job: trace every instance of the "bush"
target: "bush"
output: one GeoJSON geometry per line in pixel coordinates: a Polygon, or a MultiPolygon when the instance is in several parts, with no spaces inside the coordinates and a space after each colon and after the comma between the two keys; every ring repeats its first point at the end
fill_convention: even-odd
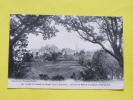
{"type": "Polygon", "coordinates": [[[34,61],[34,58],[32,53],[28,53],[28,52],[24,54],[23,61],[26,62],[30,62],[34,61]]]}
{"type": "Polygon", "coordinates": [[[73,73],[70,77],[70,78],[75,80],[79,80],[83,79],[81,75],[80,76],[80,72],[79,74],[73,73]]]}
{"type": "Polygon", "coordinates": [[[80,57],[79,55],[78,63],[82,65],[83,65],[84,61],[84,56],[82,54],[80,57]]]}
{"type": "Polygon", "coordinates": [[[13,78],[19,79],[23,79],[27,77],[27,74],[29,70],[28,67],[30,67],[30,65],[26,65],[25,63],[21,62],[17,62],[16,64],[15,62],[14,69],[13,78]]]}
{"type": "Polygon", "coordinates": [[[76,76],[74,72],[71,76],[72,79],[76,79],[76,76]]]}
{"type": "Polygon", "coordinates": [[[55,61],[57,59],[58,55],[56,52],[54,52],[50,54],[46,54],[46,53],[42,56],[46,59],[45,60],[51,61],[55,61]]]}
{"type": "Polygon", "coordinates": [[[58,55],[56,52],[53,52],[52,55],[52,61],[55,61],[57,59],[58,55]]]}
{"type": "Polygon", "coordinates": [[[42,80],[48,80],[49,78],[50,77],[46,74],[39,74],[39,78],[42,80]]]}
{"type": "Polygon", "coordinates": [[[119,65],[119,64],[116,59],[109,54],[103,50],[97,50],[99,51],[95,52],[93,56],[91,68],[93,68],[96,73],[97,80],[98,79],[105,80],[109,79],[113,79],[114,77],[117,78],[118,78],[117,76],[121,75],[122,72],[115,71],[117,70],[122,71],[119,65]]]}
{"type": "Polygon", "coordinates": [[[78,61],[79,64],[85,66],[86,67],[91,66],[91,62],[92,58],[90,56],[86,55],[80,55],[78,61]]]}
{"type": "Polygon", "coordinates": [[[53,76],[52,79],[53,80],[60,80],[58,81],[63,80],[66,79],[64,77],[60,75],[55,75],[57,76],[53,76]]]}
{"type": "Polygon", "coordinates": [[[95,76],[95,72],[91,69],[90,68],[86,68],[86,70],[85,68],[83,72],[80,72],[81,76],[84,81],[90,80],[91,81],[96,80],[95,76]]]}

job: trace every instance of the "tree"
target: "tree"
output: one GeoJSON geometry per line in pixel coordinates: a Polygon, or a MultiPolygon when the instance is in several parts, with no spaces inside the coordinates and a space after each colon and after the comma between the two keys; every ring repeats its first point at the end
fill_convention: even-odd
{"type": "Polygon", "coordinates": [[[80,36],[80,37],[86,41],[96,44],[100,45],[103,49],[104,50],[116,59],[121,67],[123,68],[123,36],[123,27],[122,18],[120,17],[93,17],[75,16],[61,16],[59,20],[57,21],[62,24],[61,25],[65,26],[68,31],[76,31],[80,36]],[[106,49],[108,48],[103,44],[108,42],[110,44],[111,48],[112,49],[106,49]],[[93,30],[97,27],[98,32],[96,32],[93,30]]]}
{"type": "Polygon", "coordinates": [[[103,50],[99,50],[95,52],[92,59],[92,69],[97,73],[96,76],[100,78],[100,77],[103,78],[113,79],[115,76],[117,80],[119,77],[116,77],[117,75],[121,77],[123,76],[123,73],[121,69],[122,69],[119,65],[119,64],[115,58],[108,53],[103,50]]]}
{"type": "Polygon", "coordinates": [[[84,55],[85,53],[84,49],[83,51],[82,49],[79,53],[80,55],[84,55]]]}
{"type": "Polygon", "coordinates": [[[21,48],[26,48],[28,44],[28,35],[31,34],[36,34],[34,35],[42,34],[44,40],[47,39],[49,39],[55,36],[55,33],[59,31],[52,25],[51,26],[52,21],[51,16],[47,15],[22,15],[18,14],[14,15],[14,14],[10,16],[10,38],[9,43],[10,41],[9,52],[9,70],[8,74],[10,78],[11,77],[13,72],[14,66],[14,60],[13,55],[14,57],[14,51],[16,47],[21,48]]]}

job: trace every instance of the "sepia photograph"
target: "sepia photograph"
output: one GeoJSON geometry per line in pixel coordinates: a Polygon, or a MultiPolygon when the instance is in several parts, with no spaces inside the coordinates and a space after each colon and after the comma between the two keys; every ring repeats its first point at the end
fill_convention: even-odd
{"type": "Polygon", "coordinates": [[[34,14],[36,15],[20,14],[10,14],[9,51],[8,77],[8,88],[30,88],[65,89],[124,89],[124,75],[123,42],[123,18],[120,16],[94,16],[60,15],[40,15],[34,14]]]}

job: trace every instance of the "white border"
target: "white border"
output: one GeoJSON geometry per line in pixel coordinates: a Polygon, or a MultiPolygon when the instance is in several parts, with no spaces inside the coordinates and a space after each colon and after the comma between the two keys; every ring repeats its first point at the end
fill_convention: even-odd
{"type": "Polygon", "coordinates": [[[104,81],[98,82],[100,81],[95,82],[91,82],[93,81],[89,82],[85,81],[86,82],[80,81],[69,80],[61,81],[52,81],[36,80],[20,80],[12,79],[8,79],[8,88],[37,88],[52,89],[118,89],[116,90],[120,89],[120,90],[124,89],[124,82],[122,81],[104,81]]]}

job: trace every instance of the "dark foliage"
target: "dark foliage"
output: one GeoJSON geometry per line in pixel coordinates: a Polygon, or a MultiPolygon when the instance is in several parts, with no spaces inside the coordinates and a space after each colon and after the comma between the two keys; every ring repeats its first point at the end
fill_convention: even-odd
{"type": "Polygon", "coordinates": [[[52,52],[50,56],[50,54],[46,54],[45,56],[45,60],[52,61],[56,61],[56,60],[58,56],[58,54],[56,52],[52,52]]]}
{"type": "Polygon", "coordinates": [[[79,74],[73,73],[70,77],[70,78],[75,80],[79,80],[83,79],[81,75],[79,74]]]}
{"type": "Polygon", "coordinates": [[[85,71],[84,72],[80,72],[81,76],[82,77],[84,81],[91,80],[91,81],[96,80],[95,75],[95,71],[91,70],[93,69],[88,68],[83,70],[85,71]]]}
{"type": "MultiPolygon", "coordinates": [[[[15,61],[14,57],[17,55],[14,55],[15,49],[16,47],[22,49],[27,47],[29,42],[28,39],[29,32],[30,33],[31,33],[37,36],[37,35],[42,34],[43,37],[42,37],[44,40],[49,39],[53,37],[55,37],[55,33],[59,31],[52,25],[52,26],[50,25],[52,20],[51,19],[49,15],[43,15],[45,16],[39,15],[32,15],[16,14],[11,14],[10,19],[10,38],[9,43],[10,41],[9,50],[9,67],[8,76],[10,77],[12,76],[14,71],[13,69],[15,69],[14,67],[16,66],[14,62],[15,62],[15,61]]],[[[31,61],[28,59],[26,59],[27,62],[31,61]]]]}
{"type": "Polygon", "coordinates": [[[27,67],[31,66],[30,65],[26,65],[26,64],[22,62],[18,62],[14,64],[16,65],[15,66],[13,70],[14,72],[12,77],[18,79],[23,79],[27,77],[27,74],[29,70],[27,67]]]}
{"type": "Polygon", "coordinates": [[[52,79],[53,80],[59,80],[60,81],[66,79],[64,77],[60,75],[55,75],[57,76],[53,76],[52,79]]]}
{"type": "Polygon", "coordinates": [[[24,62],[29,62],[34,61],[33,58],[33,54],[27,53],[25,53],[23,59],[24,62]]]}
{"type": "Polygon", "coordinates": [[[85,68],[83,72],[80,72],[81,76],[84,81],[89,81],[87,80],[92,81],[97,81],[108,80],[107,76],[105,72],[106,71],[104,71],[100,69],[96,71],[94,71],[94,70],[90,68],[86,68],[86,70],[85,68]]]}
{"type": "Polygon", "coordinates": [[[97,73],[95,75],[97,79],[103,80],[114,79],[114,78],[117,79],[120,77],[123,77],[121,76],[122,70],[120,69],[122,69],[119,65],[119,64],[116,59],[109,54],[103,50],[99,50],[95,52],[93,56],[91,68],[97,73]],[[119,72],[117,71],[118,69],[119,71],[119,72]]]}
{"type": "Polygon", "coordinates": [[[76,79],[76,76],[74,72],[71,76],[72,79],[76,79]]]}
{"type": "Polygon", "coordinates": [[[52,55],[52,61],[55,61],[57,58],[58,54],[55,52],[53,52],[52,55]]]}
{"type": "Polygon", "coordinates": [[[39,74],[39,78],[42,80],[49,80],[49,76],[46,74],[39,74]]]}
{"type": "Polygon", "coordinates": [[[84,61],[84,57],[83,56],[78,59],[78,63],[81,65],[83,65],[84,61]]]}
{"type": "Polygon", "coordinates": [[[79,64],[85,67],[91,66],[91,62],[89,57],[88,56],[84,56],[80,55],[78,61],[79,64]]]}

